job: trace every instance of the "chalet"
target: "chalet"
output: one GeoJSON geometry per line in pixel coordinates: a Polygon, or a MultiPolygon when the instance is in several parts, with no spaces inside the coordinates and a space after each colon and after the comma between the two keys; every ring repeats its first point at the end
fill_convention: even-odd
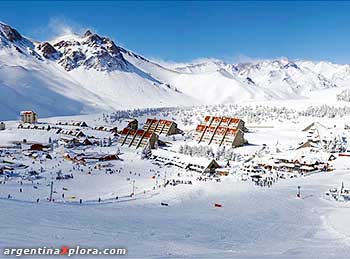
{"type": "Polygon", "coordinates": [[[215,174],[216,169],[220,168],[219,164],[214,160],[207,159],[202,157],[194,157],[173,152],[159,149],[152,152],[152,156],[154,160],[161,163],[165,165],[170,165],[179,167],[183,169],[194,171],[201,173],[208,173],[215,174]]]}
{"type": "Polygon", "coordinates": [[[86,146],[87,145],[93,145],[93,144],[87,137],[85,140],[81,141],[81,144],[86,146]]]}
{"type": "Polygon", "coordinates": [[[173,121],[167,120],[147,119],[145,124],[142,129],[148,132],[153,132],[159,135],[161,134],[168,135],[172,135],[177,134],[180,132],[178,128],[177,129],[177,124],[173,121]]]}
{"type": "Polygon", "coordinates": [[[83,127],[88,127],[87,123],[84,121],[80,121],[79,123],[78,121],[78,126],[83,127]]]}
{"type": "Polygon", "coordinates": [[[5,130],[5,123],[4,122],[0,122],[0,131],[3,130],[5,130]]]}
{"type": "Polygon", "coordinates": [[[75,133],[74,131],[72,135],[79,138],[82,137],[86,137],[86,135],[81,131],[76,131],[75,133]]]}
{"type": "Polygon", "coordinates": [[[206,116],[204,120],[203,124],[198,125],[193,135],[193,139],[199,143],[205,143],[209,145],[212,144],[216,144],[220,146],[227,146],[236,147],[241,146],[245,143],[243,130],[245,129],[245,124],[242,120],[235,118],[206,116]]]}
{"type": "Polygon", "coordinates": [[[24,123],[31,123],[29,124],[37,123],[38,117],[37,113],[36,113],[33,111],[23,111],[20,113],[21,121],[24,123]]]}
{"type": "Polygon", "coordinates": [[[152,132],[147,132],[144,130],[135,130],[124,128],[120,135],[119,140],[118,140],[121,145],[138,148],[142,148],[148,145],[152,148],[155,148],[156,144],[158,141],[158,135],[152,132]]]}

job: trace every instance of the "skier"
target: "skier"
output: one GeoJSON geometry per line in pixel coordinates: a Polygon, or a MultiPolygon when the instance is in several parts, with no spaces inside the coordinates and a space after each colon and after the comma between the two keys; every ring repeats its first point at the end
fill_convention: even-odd
{"type": "Polygon", "coordinates": [[[298,186],[297,189],[298,187],[298,191],[296,196],[299,198],[301,197],[300,188],[302,187],[298,186]]]}

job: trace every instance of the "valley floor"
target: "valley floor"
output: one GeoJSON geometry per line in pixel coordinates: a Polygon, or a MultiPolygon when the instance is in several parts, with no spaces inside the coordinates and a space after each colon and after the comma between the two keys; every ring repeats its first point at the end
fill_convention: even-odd
{"type": "MultiPolygon", "coordinates": [[[[256,186],[250,181],[242,182],[235,174],[220,177],[220,183],[214,180],[198,181],[198,174],[173,167],[158,166],[151,160],[140,160],[140,152],[116,145],[109,147],[93,147],[88,151],[97,152],[101,149],[108,153],[120,148],[120,160],[111,162],[115,171],[113,174],[88,166],[77,168],[69,161],[62,159],[63,150],[56,148],[53,153],[54,159],[38,163],[22,156],[16,161],[26,164],[32,169],[44,168],[43,177],[33,182],[25,181],[20,185],[19,179],[14,178],[0,185],[0,248],[19,247],[73,247],[77,245],[82,247],[115,248],[122,247],[128,249],[127,258],[347,258],[350,250],[350,203],[331,201],[324,195],[329,188],[339,187],[343,181],[346,187],[350,182],[350,157],[338,157],[333,163],[335,170],[290,179],[280,180],[269,187],[256,186]],[[74,172],[74,179],[54,181],[54,202],[46,201],[50,191],[50,183],[60,168],[65,173],[74,172]],[[164,179],[191,181],[192,184],[181,184],[174,186],[161,186],[164,179]],[[296,198],[297,186],[301,186],[301,198],[296,198]],[[135,181],[135,195],[131,197],[133,181],[135,181]],[[216,202],[223,207],[215,207],[216,202]],[[79,199],[84,200],[80,205],[79,199]],[[165,202],[169,206],[162,206],[165,202]]],[[[248,156],[260,149],[264,144],[272,148],[278,143],[285,149],[301,141],[306,133],[300,131],[311,122],[312,118],[301,118],[296,121],[271,122],[272,128],[254,128],[245,136],[250,145],[235,149],[237,153],[248,156]]],[[[37,141],[56,136],[16,128],[17,122],[8,122],[9,129],[0,133],[0,145],[9,140],[26,138],[37,141]]],[[[329,125],[344,123],[344,117],[328,121],[329,125]]],[[[175,140],[172,148],[176,149],[181,140],[175,140]]],[[[174,119],[181,121],[178,115],[170,114],[174,119]]],[[[187,129],[194,125],[179,125],[187,129]]]]}

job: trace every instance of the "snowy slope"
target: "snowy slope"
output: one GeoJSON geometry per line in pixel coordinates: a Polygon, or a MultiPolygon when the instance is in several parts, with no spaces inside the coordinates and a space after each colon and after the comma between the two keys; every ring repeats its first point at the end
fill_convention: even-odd
{"type": "Polygon", "coordinates": [[[324,99],[329,98],[329,93],[335,100],[335,95],[341,91],[342,87],[346,87],[350,81],[350,69],[348,65],[338,65],[327,62],[293,61],[284,58],[276,60],[267,60],[241,64],[228,64],[222,61],[212,60],[203,61],[186,65],[182,64],[178,66],[172,64],[160,66],[156,63],[143,58],[129,51],[123,51],[124,57],[131,63],[143,70],[146,71],[159,80],[166,81],[173,85],[188,95],[196,97],[206,104],[233,102],[240,102],[248,100],[275,100],[298,99],[307,99],[316,94],[324,99]]]}
{"type": "MultiPolygon", "coordinates": [[[[49,168],[42,174],[48,177],[33,182],[24,181],[22,186],[17,178],[13,178],[0,185],[0,205],[3,209],[1,215],[8,220],[0,221],[0,249],[11,247],[49,247],[74,246],[103,248],[108,247],[124,247],[128,249],[127,258],[347,258],[350,245],[350,230],[348,222],[350,204],[332,202],[325,199],[324,192],[330,188],[339,186],[343,180],[347,187],[350,181],[348,158],[338,157],[334,162],[336,170],[332,172],[323,172],[309,176],[280,180],[269,188],[256,186],[249,181],[240,183],[234,175],[220,178],[220,182],[195,180],[199,174],[173,167],[159,167],[150,160],[140,160],[133,150],[122,148],[121,160],[114,161],[112,169],[121,169],[121,173],[107,174],[103,170],[93,169],[93,174],[86,174],[90,165],[83,167],[83,172],[74,171],[74,180],[54,180],[54,197],[57,201],[51,204],[45,200],[50,190],[50,174],[59,168],[68,173],[74,165],[70,162],[62,159],[59,151],[52,153],[56,159],[33,163],[33,158],[17,158],[35,169],[42,167],[49,168]],[[194,184],[151,188],[162,182],[165,176],[169,179],[177,178],[181,172],[180,180],[191,179],[194,184]],[[132,198],[125,197],[132,191],[132,180],[136,181],[136,196],[132,198]],[[301,186],[302,199],[296,198],[297,186],[301,186]],[[72,197],[82,197],[84,202],[80,205],[77,199],[72,197]],[[219,203],[224,206],[220,208],[213,207],[214,203],[219,203]],[[156,170],[159,175],[155,180],[152,176],[156,170]],[[102,197],[103,201],[99,204],[96,197],[102,197]],[[161,202],[166,202],[170,206],[160,206],[161,202]],[[66,197],[62,201],[63,186],[66,197]],[[40,196],[40,203],[34,202],[40,196]],[[8,194],[12,195],[11,199],[6,198],[8,194]]],[[[274,146],[277,140],[284,146],[288,146],[290,141],[299,141],[299,137],[305,134],[300,130],[314,118],[306,117],[296,124],[290,122],[280,123],[272,122],[276,128],[260,128],[246,134],[252,144],[238,149],[237,152],[242,153],[260,149],[262,145],[274,146]]],[[[16,123],[8,123],[8,130],[0,132],[0,139],[27,139],[46,141],[49,136],[56,138],[55,134],[48,132],[44,133],[16,128],[16,123]]],[[[90,147],[96,150],[115,151],[117,146],[110,147],[90,147]]],[[[325,119],[329,126],[344,120],[340,118],[325,119]]],[[[52,123],[61,119],[51,118],[52,123]]],[[[0,257],[5,257],[1,252],[0,257]]]]}
{"type": "Polygon", "coordinates": [[[94,34],[87,34],[83,36],[71,35],[57,39],[53,43],[45,42],[41,43],[30,40],[22,36],[14,29],[7,25],[0,23],[0,87],[2,94],[0,98],[0,106],[4,112],[1,119],[13,119],[18,117],[19,111],[29,109],[33,109],[39,112],[40,116],[67,115],[105,111],[126,108],[153,107],[190,105],[198,103],[192,98],[187,96],[168,85],[153,78],[124,60],[118,49],[112,41],[94,34]]]}
{"type": "Polygon", "coordinates": [[[273,60],[266,60],[237,64],[231,64],[215,59],[203,59],[187,64],[159,64],[118,46],[110,39],[88,31],[83,35],[74,34],[62,36],[48,42],[38,42],[22,36],[19,32],[7,25],[0,23],[0,87],[3,94],[0,98],[0,106],[4,112],[2,119],[15,119],[21,109],[34,109],[39,112],[40,116],[69,115],[106,111],[125,108],[132,108],[182,106],[204,104],[233,103],[251,101],[292,100],[309,100],[336,101],[336,95],[350,87],[350,66],[334,64],[329,62],[293,61],[284,58],[273,60]]]}

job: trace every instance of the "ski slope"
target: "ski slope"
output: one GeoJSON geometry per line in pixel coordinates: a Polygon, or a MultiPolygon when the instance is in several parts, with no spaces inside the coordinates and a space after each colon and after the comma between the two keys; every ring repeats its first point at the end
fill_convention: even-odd
{"type": "MultiPolygon", "coordinates": [[[[174,167],[159,167],[150,160],[141,160],[139,152],[120,146],[122,160],[114,161],[114,169],[122,169],[120,173],[108,175],[102,170],[84,168],[84,172],[75,172],[72,180],[54,181],[54,203],[48,202],[50,175],[60,169],[68,173],[72,168],[72,163],[61,159],[61,149],[54,151],[54,159],[29,165],[33,168],[54,168],[43,173],[45,178],[40,180],[36,190],[30,182],[21,185],[15,180],[0,185],[0,198],[1,214],[5,220],[0,221],[0,248],[24,246],[33,247],[43,246],[50,247],[73,246],[106,248],[107,247],[124,247],[128,249],[127,258],[331,258],[346,258],[350,247],[350,230],[347,218],[350,212],[350,205],[346,203],[339,203],[326,199],[324,193],[330,188],[339,187],[342,181],[347,186],[350,182],[348,157],[338,157],[334,162],[335,171],[320,173],[302,177],[282,180],[267,188],[256,186],[249,182],[242,182],[234,175],[222,177],[220,182],[212,181],[197,181],[197,173],[183,171],[174,167]],[[152,188],[156,183],[160,184],[166,179],[192,180],[193,184],[152,188]],[[132,180],[135,180],[136,192],[135,197],[127,197],[132,191],[132,180]],[[301,199],[296,197],[297,186],[301,186],[301,199]],[[64,186],[66,189],[64,198],[60,197],[64,186]],[[221,208],[214,207],[215,202],[221,204],[221,208]],[[79,204],[78,198],[83,198],[83,203],[79,204]],[[162,201],[170,206],[161,206],[162,201]],[[85,173],[89,170],[93,171],[91,175],[85,173]],[[6,198],[8,194],[12,195],[11,199],[6,198]],[[103,200],[98,203],[98,196],[103,200]],[[35,201],[39,196],[40,202],[35,201]]],[[[301,117],[297,119],[280,121],[274,120],[265,122],[274,127],[254,128],[246,136],[250,144],[236,149],[237,153],[249,156],[265,145],[272,148],[278,143],[282,149],[287,149],[302,140],[305,134],[301,130],[315,118],[301,117]]],[[[54,140],[57,135],[26,130],[16,129],[17,122],[7,122],[8,129],[0,133],[0,144],[4,145],[8,141],[26,138],[31,141],[43,142],[51,136],[54,140]]],[[[54,122],[66,119],[85,120],[91,125],[100,124],[99,115],[42,119],[42,122],[54,122]]],[[[328,125],[337,124],[340,129],[347,118],[317,119],[322,123],[328,125]]],[[[104,147],[91,147],[88,151],[114,152],[119,146],[104,147]]],[[[181,128],[188,129],[192,126],[181,125],[180,114],[173,113],[168,116],[176,116],[181,128]]],[[[18,158],[18,162],[31,163],[31,159],[18,158]]],[[[107,136],[107,133],[101,132],[97,136],[107,136]]],[[[140,121],[147,117],[141,116],[140,121]]],[[[193,109],[192,114],[198,113],[193,109]]]]}

